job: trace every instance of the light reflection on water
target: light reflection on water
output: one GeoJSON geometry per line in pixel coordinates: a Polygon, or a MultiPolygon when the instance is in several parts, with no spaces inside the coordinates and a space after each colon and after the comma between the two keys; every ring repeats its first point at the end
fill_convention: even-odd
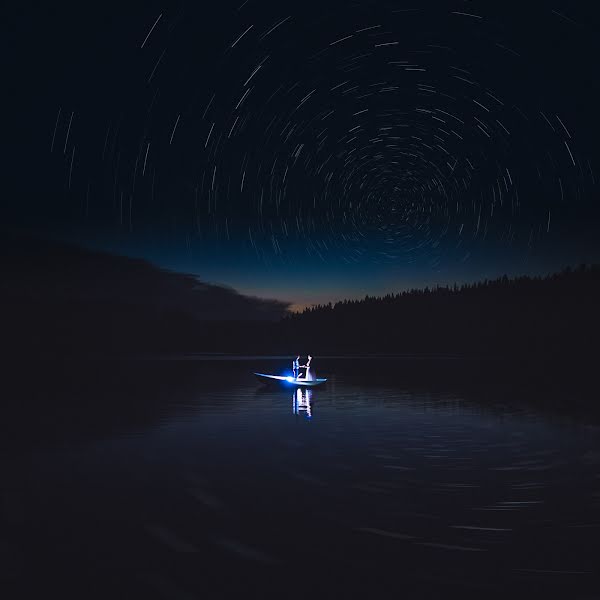
{"type": "Polygon", "coordinates": [[[381,378],[365,383],[361,369],[323,368],[330,380],[324,388],[296,390],[258,387],[242,360],[198,372],[191,360],[184,371],[161,370],[153,363],[141,366],[127,395],[111,408],[118,417],[90,437],[36,450],[11,462],[4,504],[21,515],[12,525],[10,544],[21,549],[22,562],[14,568],[18,575],[32,559],[30,548],[49,558],[58,573],[63,562],[76,565],[81,574],[100,569],[96,554],[103,553],[102,569],[119,574],[121,583],[132,588],[156,585],[129,573],[131,556],[136,556],[135,572],[154,573],[188,591],[200,593],[193,565],[181,566],[178,556],[198,555],[212,573],[238,568],[296,564],[309,554],[316,570],[355,569],[376,574],[393,587],[398,578],[390,576],[401,563],[404,582],[436,587],[436,592],[463,587],[508,593],[518,589],[544,593],[595,590],[600,524],[600,439],[598,428],[543,412],[519,399],[510,386],[494,393],[479,383],[463,392],[454,385],[435,385],[430,371],[413,387],[400,387],[381,378]],[[126,405],[134,406],[136,419],[123,421],[122,414],[126,405]],[[70,531],[67,541],[56,542],[60,531],[70,531]],[[186,372],[190,385],[181,383],[186,372]]]}
{"type": "Polygon", "coordinates": [[[296,415],[303,415],[308,419],[312,418],[312,408],[311,403],[313,392],[311,389],[298,387],[294,392],[292,398],[292,412],[296,415]]]}

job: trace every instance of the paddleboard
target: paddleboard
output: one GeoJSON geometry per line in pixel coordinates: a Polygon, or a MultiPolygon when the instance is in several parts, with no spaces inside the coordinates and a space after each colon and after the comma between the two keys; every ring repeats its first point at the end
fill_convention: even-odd
{"type": "Polygon", "coordinates": [[[301,378],[295,379],[291,376],[280,376],[258,373],[254,373],[255,375],[261,382],[266,384],[271,383],[280,384],[289,386],[310,387],[314,387],[322,384],[326,382],[327,378],[319,378],[311,380],[305,380],[301,378]]]}

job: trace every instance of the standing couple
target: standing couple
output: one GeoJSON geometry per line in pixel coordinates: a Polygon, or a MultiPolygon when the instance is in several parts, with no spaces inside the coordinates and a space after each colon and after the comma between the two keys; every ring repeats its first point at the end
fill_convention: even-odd
{"type": "Polygon", "coordinates": [[[306,364],[300,365],[300,356],[296,357],[292,364],[293,368],[293,375],[294,379],[298,379],[313,380],[314,376],[310,368],[312,357],[308,355],[306,364]],[[304,375],[300,373],[300,369],[305,369],[304,375]]]}

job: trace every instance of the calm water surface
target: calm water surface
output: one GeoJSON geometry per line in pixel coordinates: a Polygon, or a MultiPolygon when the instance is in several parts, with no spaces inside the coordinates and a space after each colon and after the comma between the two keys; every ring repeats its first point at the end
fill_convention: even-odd
{"type": "Polygon", "coordinates": [[[333,597],[507,597],[600,598],[598,567],[600,555],[600,429],[586,413],[594,391],[566,376],[557,385],[544,367],[536,371],[451,359],[314,359],[319,376],[330,377],[326,387],[306,391],[261,388],[251,371],[282,373],[289,361],[281,358],[218,360],[184,357],[177,359],[52,363],[13,380],[3,426],[2,529],[0,536],[0,583],[10,597],[32,597],[45,590],[59,590],[64,597],[106,598],[333,597]]]}

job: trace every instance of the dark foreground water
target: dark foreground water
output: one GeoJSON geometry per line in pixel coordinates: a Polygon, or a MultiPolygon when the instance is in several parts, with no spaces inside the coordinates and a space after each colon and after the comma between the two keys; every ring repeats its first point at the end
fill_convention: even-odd
{"type": "Polygon", "coordinates": [[[326,387],[307,392],[261,388],[250,373],[255,370],[281,372],[288,359],[208,360],[190,359],[69,361],[22,365],[4,378],[1,458],[0,597],[125,598],[343,598],[348,597],[467,598],[600,598],[600,433],[596,390],[588,368],[482,362],[451,359],[314,359],[318,375],[331,378],[326,387]]]}

